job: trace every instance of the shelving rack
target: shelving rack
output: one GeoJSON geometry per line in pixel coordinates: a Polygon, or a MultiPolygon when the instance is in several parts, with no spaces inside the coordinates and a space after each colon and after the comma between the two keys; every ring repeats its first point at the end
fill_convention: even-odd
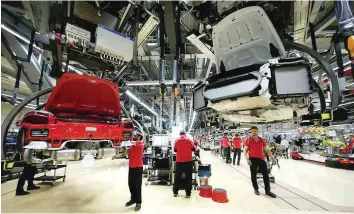
{"type": "Polygon", "coordinates": [[[53,162],[55,163],[48,165],[44,165],[40,167],[37,168],[41,170],[44,172],[44,175],[37,177],[34,178],[35,181],[42,181],[42,184],[48,184],[52,186],[53,186],[56,181],[62,179],[64,183],[65,182],[66,176],[66,169],[67,165],[65,161],[63,164],[58,164],[57,162],[53,162]],[[57,170],[63,168],[64,168],[64,173],[60,175],[57,174],[57,170]],[[53,170],[53,175],[47,175],[47,172],[53,170]]]}
{"type": "Polygon", "coordinates": [[[15,153],[16,149],[17,142],[17,138],[18,132],[14,131],[9,131],[6,136],[4,144],[4,152],[7,158],[8,157],[9,157],[15,153]]]}

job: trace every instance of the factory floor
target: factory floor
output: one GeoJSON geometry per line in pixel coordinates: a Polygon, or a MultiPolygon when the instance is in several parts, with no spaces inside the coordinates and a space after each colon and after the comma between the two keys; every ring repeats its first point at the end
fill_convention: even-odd
{"type": "MultiPolygon", "coordinates": [[[[335,206],[307,193],[276,178],[276,184],[272,184],[272,190],[280,197],[272,199],[264,195],[263,189],[261,189],[261,196],[254,195],[249,176],[249,170],[243,161],[240,166],[227,165],[219,158],[208,152],[201,151],[202,162],[212,164],[212,176],[209,180],[209,184],[216,188],[223,188],[227,191],[229,202],[225,204],[220,204],[199,196],[197,191],[193,191],[191,199],[184,198],[184,192],[180,191],[179,197],[174,198],[172,194],[172,187],[152,185],[142,187],[143,204],[140,213],[215,213],[327,213],[354,212],[354,207],[346,206],[335,206]]],[[[127,184],[127,177],[128,169],[127,160],[116,160],[105,159],[96,161],[90,170],[84,170],[82,162],[69,162],[67,172],[66,182],[58,181],[53,187],[42,184],[40,190],[31,191],[29,196],[15,197],[15,189],[17,180],[10,181],[2,184],[1,192],[2,196],[1,201],[2,213],[94,213],[133,213],[134,207],[124,207],[130,196],[127,184]]],[[[279,177],[287,177],[278,172],[274,173],[279,173],[279,177]]]]}

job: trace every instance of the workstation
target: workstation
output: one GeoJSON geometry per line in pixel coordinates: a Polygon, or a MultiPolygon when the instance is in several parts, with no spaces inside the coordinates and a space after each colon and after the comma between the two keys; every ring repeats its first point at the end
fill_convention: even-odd
{"type": "Polygon", "coordinates": [[[353,2],[345,0],[339,1],[101,1],[10,1],[1,3],[1,130],[1,177],[1,211],[5,213],[42,212],[74,213],[111,212],[127,213],[136,212],[156,213],[160,212],[285,213],[295,212],[308,213],[354,212],[352,192],[354,161],[354,33],[353,2]]]}

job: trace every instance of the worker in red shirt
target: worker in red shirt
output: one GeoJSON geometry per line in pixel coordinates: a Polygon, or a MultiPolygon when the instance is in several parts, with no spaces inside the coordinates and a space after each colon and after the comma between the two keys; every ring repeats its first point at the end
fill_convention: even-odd
{"type": "Polygon", "coordinates": [[[192,186],[193,161],[192,156],[192,151],[197,151],[197,149],[194,145],[192,141],[185,136],[186,135],[185,131],[182,130],[180,133],[180,137],[176,140],[174,146],[174,150],[176,153],[176,166],[173,190],[174,197],[177,197],[180,186],[181,177],[184,172],[185,174],[185,178],[187,182],[186,189],[186,198],[189,198],[191,194],[192,186]]]}
{"type": "Polygon", "coordinates": [[[142,199],[141,194],[142,179],[143,169],[143,157],[144,145],[141,140],[142,140],[142,135],[138,134],[134,136],[134,138],[133,145],[128,149],[129,159],[129,168],[128,183],[131,195],[131,197],[130,201],[126,203],[126,207],[136,204],[135,211],[139,211],[141,208],[142,199]]]}
{"type": "Polygon", "coordinates": [[[245,144],[246,146],[249,138],[247,137],[242,140],[242,145],[244,149],[245,146],[245,144]]]}
{"type": "Polygon", "coordinates": [[[223,138],[221,138],[220,141],[220,153],[221,157],[224,157],[225,153],[224,154],[223,143],[223,138]]]}
{"type": "Polygon", "coordinates": [[[196,147],[198,143],[198,139],[195,137],[194,136],[193,142],[196,147]]]}
{"type": "Polygon", "coordinates": [[[271,192],[270,186],[270,182],[266,163],[264,159],[264,150],[269,157],[273,159],[273,163],[277,162],[272,156],[272,154],[264,139],[258,136],[258,128],[254,126],[251,129],[251,136],[248,141],[244,148],[244,154],[248,164],[250,167],[252,184],[256,195],[260,194],[258,189],[257,176],[257,172],[258,168],[261,173],[262,173],[265,187],[265,194],[273,198],[277,198],[275,194],[271,192]]]}
{"type": "Polygon", "coordinates": [[[242,141],[238,134],[236,134],[235,137],[232,142],[233,150],[234,151],[233,158],[233,165],[235,165],[236,160],[236,156],[238,156],[237,165],[240,165],[241,151],[241,141],[242,141]]]}
{"type": "Polygon", "coordinates": [[[222,143],[226,159],[226,163],[231,163],[231,153],[230,155],[231,151],[231,146],[229,142],[229,140],[226,133],[225,133],[223,138],[222,139],[222,143]]]}
{"type": "Polygon", "coordinates": [[[350,139],[348,147],[349,149],[349,154],[352,154],[353,156],[354,152],[354,134],[352,134],[350,139]]]}

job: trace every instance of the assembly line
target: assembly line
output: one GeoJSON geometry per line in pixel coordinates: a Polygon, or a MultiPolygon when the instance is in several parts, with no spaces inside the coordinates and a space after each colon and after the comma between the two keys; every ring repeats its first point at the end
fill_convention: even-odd
{"type": "Polygon", "coordinates": [[[1,3],[1,117],[2,121],[1,132],[1,212],[6,213],[140,213],[295,213],[354,213],[353,181],[354,173],[354,29],[353,2],[347,0],[333,1],[109,1],[94,1],[14,1],[1,3]]]}

